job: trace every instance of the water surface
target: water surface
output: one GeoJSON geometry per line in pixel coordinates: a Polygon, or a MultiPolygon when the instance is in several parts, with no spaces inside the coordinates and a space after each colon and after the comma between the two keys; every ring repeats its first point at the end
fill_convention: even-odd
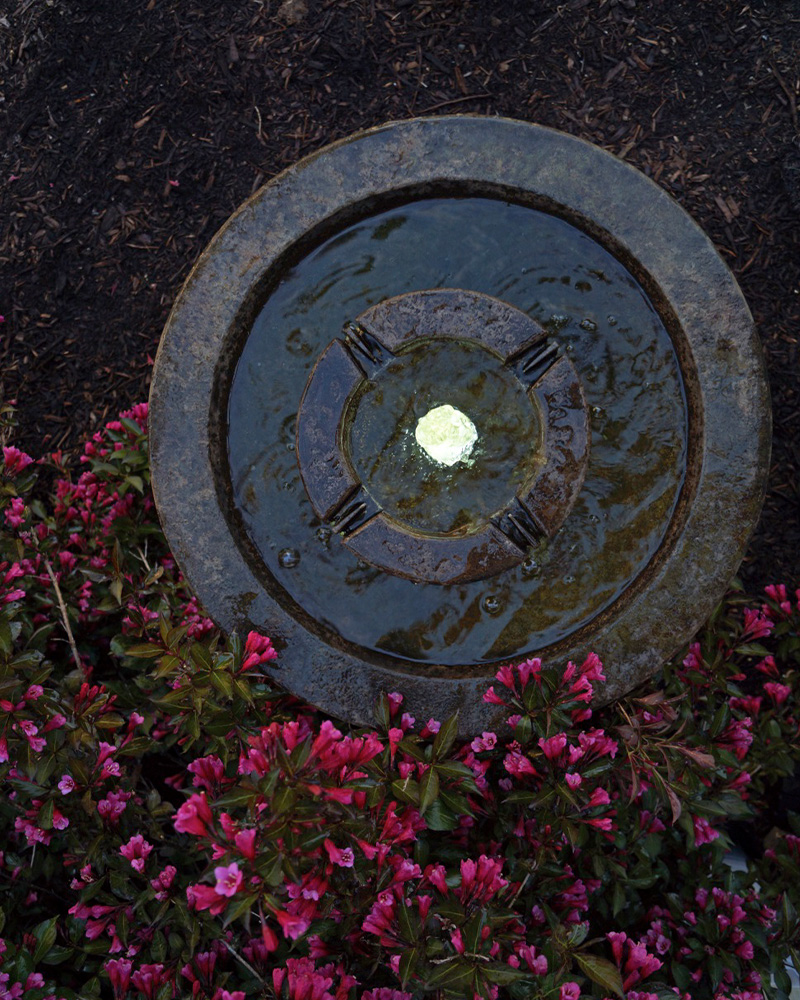
{"type": "Polygon", "coordinates": [[[659,316],[632,275],[604,248],[561,219],[524,207],[481,198],[419,200],[349,227],[316,248],[282,278],[257,317],[236,368],[229,401],[229,458],[234,496],[248,534],[277,583],[314,618],[354,644],[420,662],[474,663],[532,652],[565,637],[609,606],[640,575],[663,539],[685,474],[686,404],[675,351],[659,316]],[[399,293],[437,287],[465,288],[499,297],[542,323],[576,366],[590,408],[591,450],[585,483],[574,508],[558,532],[517,567],[492,578],[463,585],[414,584],[362,563],[316,518],[303,488],[294,450],[295,416],[309,372],[325,346],[364,309],[399,293]]]}

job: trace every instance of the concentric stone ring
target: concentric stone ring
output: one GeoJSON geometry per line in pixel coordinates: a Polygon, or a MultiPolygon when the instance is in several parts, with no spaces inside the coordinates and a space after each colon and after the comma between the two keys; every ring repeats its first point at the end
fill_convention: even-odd
{"type": "MultiPolygon", "coordinates": [[[[553,535],[571,510],[584,479],[589,449],[586,403],[575,368],[566,357],[557,357],[544,329],[523,312],[487,295],[459,289],[435,289],[409,293],[386,300],[359,315],[346,329],[346,338],[333,340],[317,362],[306,385],[297,420],[297,456],[306,491],[318,517],[343,533],[344,544],[361,559],[390,573],[419,582],[453,584],[486,578],[518,564],[541,537],[553,535]],[[391,362],[416,345],[422,368],[433,346],[444,341],[471,342],[483,348],[481,390],[486,368],[505,366],[535,412],[535,439],[521,442],[527,448],[526,467],[517,488],[509,486],[506,501],[500,508],[478,510],[478,521],[443,531],[424,524],[425,530],[409,526],[382,509],[379,496],[360,480],[349,454],[348,414],[351,402],[365,382],[391,367],[391,362]]],[[[507,407],[502,390],[495,390],[489,405],[501,411],[507,407]]],[[[408,393],[417,394],[420,375],[409,380],[408,393]]],[[[409,490],[407,481],[395,484],[406,498],[409,490]]],[[[449,386],[441,387],[442,398],[453,392],[449,386]]],[[[379,441],[374,451],[381,452],[387,444],[379,441]]],[[[458,479],[446,486],[457,492],[458,479]]]]}

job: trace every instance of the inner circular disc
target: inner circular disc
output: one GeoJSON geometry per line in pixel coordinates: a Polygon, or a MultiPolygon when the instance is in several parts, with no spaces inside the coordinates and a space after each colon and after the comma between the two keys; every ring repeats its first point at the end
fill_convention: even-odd
{"type": "Polygon", "coordinates": [[[413,343],[385,366],[372,378],[363,382],[350,404],[344,420],[349,423],[349,458],[358,477],[385,513],[400,523],[418,531],[434,533],[476,530],[508,505],[534,470],[540,439],[539,419],[522,385],[494,354],[477,344],[443,340],[413,343]],[[477,436],[465,457],[450,464],[435,461],[418,443],[416,434],[419,421],[443,406],[449,406],[469,419],[477,436]]]}
{"type": "Polygon", "coordinates": [[[663,539],[685,474],[687,410],[675,349],[657,313],[626,267],[593,240],[563,220],[533,209],[486,198],[439,198],[417,201],[375,215],[334,234],[283,275],[256,318],[237,365],[229,397],[229,459],[234,502],[255,549],[285,595],[348,644],[423,663],[474,664],[538,651],[570,634],[610,606],[645,568],[663,539]],[[574,363],[582,383],[591,420],[591,448],[585,483],[573,509],[559,531],[518,566],[485,580],[447,586],[414,583],[362,563],[316,518],[301,481],[294,448],[294,420],[311,367],[348,320],[390,296],[435,287],[469,289],[498,297],[535,318],[574,363]]]}

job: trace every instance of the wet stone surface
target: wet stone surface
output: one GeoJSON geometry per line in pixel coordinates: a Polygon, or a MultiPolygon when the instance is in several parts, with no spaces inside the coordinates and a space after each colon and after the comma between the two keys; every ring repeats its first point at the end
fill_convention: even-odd
{"type": "MultiPolygon", "coordinates": [[[[520,311],[485,295],[454,289],[414,292],[389,299],[345,326],[346,340],[331,342],[311,372],[299,407],[297,423],[297,458],[304,486],[316,516],[335,525],[346,547],[371,565],[416,583],[461,584],[486,579],[521,562],[528,547],[555,533],[571,511],[584,479],[588,457],[588,417],[575,367],[547,343],[544,329],[520,311]],[[448,462],[435,461],[419,441],[420,427],[435,414],[453,414],[456,429],[466,436],[448,462]],[[512,515],[523,517],[527,530],[522,531],[512,515]]],[[[430,595],[432,613],[442,604],[442,597],[430,595]]]]}
{"type": "MultiPolygon", "coordinates": [[[[402,689],[412,714],[442,718],[458,707],[464,733],[496,723],[480,696],[499,663],[535,654],[563,664],[594,649],[607,664],[606,698],[616,697],[652,673],[702,622],[736,570],[760,508],[769,453],[768,393],[751,318],[736,285],[705,236],[667,196],[634,170],[576,138],[507,120],[444,118],[390,125],[347,140],[295,166],[259,192],[219,234],[187,282],[162,339],[152,390],[153,477],[157,503],[172,549],[207,609],[226,628],[256,628],[270,634],[281,650],[280,679],[290,689],[337,716],[365,721],[380,690],[402,689]],[[399,518],[385,514],[369,488],[367,469],[354,470],[337,415],[348,410],[363,376],[387,360],[361,331],[386,299],[413,291],[451,288],[489,295],[538,324],[545,334],[517,356],[501,335],[491,348],[499,364],[511,366],[540,422],[541,441],[524,459],[505,506],[487,519],[453,512],[432,532],[407,524],[402,553],[410,578],[379,568],[377,555],[396,543],[399,518]],[[548,539],[547,511],[564,502],[550,472],[575,462],[574,431],[561,412],[577,390],[587,419],[588,460],[573,507],[548,539]],[[465,582],[415,582],[412,569],[422,560],[447,562],[431,550],[459,533],[481,571],[465,582]],[[321,418],[305,453],[297,414],[313,370],[332,343],[339,343],[337,377],[319,397],[321,418]],[[332,472],[335,488],[308,493],[299,469],[306,461],[332,472]],[[361,535],[361,554],[347,547],[361,535]]],[[[371,330],[391,355],[402,357],[403,344],[428,337],[423,326],[411,337],[371,330]]],[[[448,338],[470,350],[487,348],[464,333],[448,338]]],[[[471,458],[479,459],[480,426],[471,458]]]]}

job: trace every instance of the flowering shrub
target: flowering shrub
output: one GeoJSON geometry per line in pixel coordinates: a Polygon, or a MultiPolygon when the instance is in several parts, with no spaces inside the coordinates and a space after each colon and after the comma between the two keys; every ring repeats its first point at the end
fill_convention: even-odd
{"type": "MultiPolygon", "coordinates": [[[[784,963],[799,941],[800,823],[791,816],[743,872],[727,866],[728,823],[752,821],[771,807],[779,781],[793,773],[798,754],[800,596],[776,585],[755,603],[733,592],[685,655],[665,667],[662,682],[602,710],[592,704],[604,667],[594,655],[578,666],[527,661],[499,671],[485,698],[508,709],[506,728],[459,743],[454,720],[416,720],[403,710],[402,694],[387,692],[369,729],[346,728],[278,690],[280,661],[266,636],[222,637],[187,589],[155,520],[147,467],[146,405],[130,410],[90,439],[76,471],[57,453],[38,463],[6,443],[0,475],[0,743],[0,845],[0,997],[240,1000],[415,1000],[422,997],[576,1000],[581,996],[752,1000],[788,994],[784,963]]],[[[0,411],[7,432],[12,412],[0,411]]]]}

